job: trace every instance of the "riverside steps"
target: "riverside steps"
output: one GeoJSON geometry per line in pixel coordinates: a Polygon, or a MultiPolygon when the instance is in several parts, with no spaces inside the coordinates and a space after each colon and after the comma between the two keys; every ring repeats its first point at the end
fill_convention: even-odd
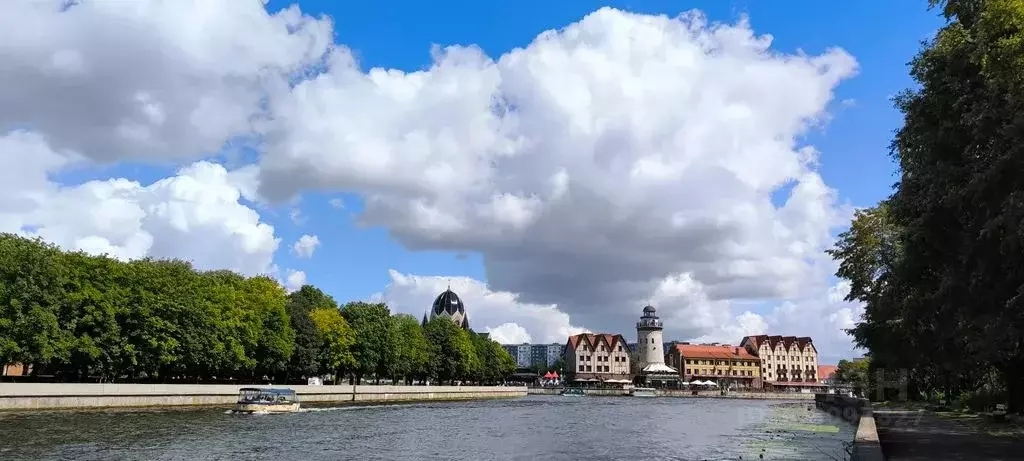
{"type": "Polygon", "coordinates": [[[59,383],[1,383],[0,388],[0,411],[65,410],[156,407],[229,406],[237,401],[239,389],[245,387],[289,388],[295,390],[302,404],[334,404],[466,400],[524,397],[528,394],[525,387],[497,386],[417,386],[361,385],[292,386],[280,385],[198,385],[176,384],[81,384],[59,383]]]}
{"type": "Polygon", "coordinates": [[[835,394],[815,394],[815,403],[816,407],[848,421],[858,426],[852,444],[851,461],[885,461],[886,458],[883,453],[872,408],[867,400],[835,394]]]}

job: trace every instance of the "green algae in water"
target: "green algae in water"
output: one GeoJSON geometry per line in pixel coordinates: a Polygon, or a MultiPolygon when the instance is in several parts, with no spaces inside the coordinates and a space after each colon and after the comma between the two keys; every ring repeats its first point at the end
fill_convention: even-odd
{"type": "Polygon", "coordinates": [[[839,427],[832,425],[815,424],[796,423],[789,425],[788,429],[811,432],[828,433],[839,433],[839,427]]]}

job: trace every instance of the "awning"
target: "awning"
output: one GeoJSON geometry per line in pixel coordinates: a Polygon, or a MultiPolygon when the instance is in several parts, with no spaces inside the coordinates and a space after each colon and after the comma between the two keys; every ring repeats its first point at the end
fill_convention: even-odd
{"type": "Polygon", "coordinates": [[[630,383],[633,381],[622,379],[611,379],[603,381],[607,383],[626,384],[630,383]]]}
{"type": "Polygon", "coordinates": [[[542,376],[545,379],[553,379],[554,377],[554,376],[551,372],[548,372],[542,376]]]}

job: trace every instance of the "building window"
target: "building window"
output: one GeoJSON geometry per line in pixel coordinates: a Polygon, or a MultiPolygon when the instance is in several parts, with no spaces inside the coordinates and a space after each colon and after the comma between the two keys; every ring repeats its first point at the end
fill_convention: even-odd
{"type": "Polygon", "coordinates": [[[620,352],[622,351],[622,347],[623,346],[619,345],[617,350],[620,352]]]}
{"type": "Polygon", "coordinates": [[[585,360],[585,356],[581,355],[580,354],[579,359],[580,361],[584,361],[585,360]]]}
{"type": "Polygon", "coordinates": [[[578,371],[581,372],[585,371],[584,370],[584,365],[579,365],[578,367],[578,371]]]}
{"type": "Polygon", "coordinates": [[[588,371],[588,372],[592,370],[592,367],[589,365],[586,366],[586,371],[588,371]]]}

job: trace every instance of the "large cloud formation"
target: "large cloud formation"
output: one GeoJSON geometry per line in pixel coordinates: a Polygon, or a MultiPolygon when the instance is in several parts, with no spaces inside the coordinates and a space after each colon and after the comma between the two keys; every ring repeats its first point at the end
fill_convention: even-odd
{"type": "MultiPolygon", "coordinates": [[[[628,332],[642,304],[655,301],[670,326],[666,336],[695,339],[765,327],[770,333],[801,334],[812,325],[802,313],[831,319],[823,343],[849,348],[840,328],[853,307],[829,302],[831,264],[821,252],[846,213],[818,173],[816,149],[800,142],[806,132],[826,122],[835,87],[856,72],[856,60],[838,48],[817,55],[783,54],[771,49],[771,36],[755,34],[748,23],[710,24],[695,11],[676,17],[637,15],[605,7],[562,29],[545,32],[525,46],[491,58],[474,46],[433,49],[434,63],[425,70],[361,69],[348,49],[332,42],[331,20],[304,15],[295,7],[270,14],[259,1],[202,0],[121,2],[112,0],[17,0],[0,5],[0,88],[0,131],[11,161],[19,161],[7,190],[34,192],[0,198],[0,227],[45,236],[64,246],[131,257],[176,255],[249,272],[269,269],[279,241],[244,199],[276,200],[289,199],[311,189],[360,193],[365,201],[364,223],[383,226],[408,247],[481,253],[489,287],[466,282],[466,289],[516,307],[473,326],[544,341],[580,328],[628,332]],[[50,176],[75,163],[125,160],[170,161],[184,166],[177,175],[145,186],[122,178],[64,187],[50,176]],[[256,139],[259,164],[230,170],[209,161],[211,154],[256,139]],[[533,321],[536,308],[565,318],[533,321]],[[193,237],[210,231],[226,240],[199,241],[193,237]],[[754,302],[766,313],[735,314],[754,302]]],[[[438,285],[436,279],[393,273],[388,295],[399,305],[418,287],[438,285]]]]}
{"type": "Polygon", "coordinates": [[[555,304],[593,329],[625,330],[641,306],[657,292],[666,315],[677,318],[674,334],[697,337],[710,327],[703,318],[677,314],[694,310],[687,297],[696,290],[712,300],[801,298],[827,289],[828,264],[820,254],[841,216],[834,193],[817,173],[817,151],[798,141],[807,130],[823,122],[836,85],[856,71],[855,59],[837,48],[819,56],[781,55],[770,50],[771,37],[755,35],[747,23],[709,25],[695,12],[677,18],[637,15],[605,8],[562,30],[546,32],[526,47],[492,59],[473,46],[436,49],[434,65],[417,73],[375,68],[364,74],[344,48],[332,51],[326,71],[270,101],[277,118],[262,165],[264,193],[283,198],[309,187],[362,191],[368,201],[363,219],[369,224],[386,226],[409,247],[482,252],[491,289],[515,293],[526,303],[555,304]],[[782,194],[782,205],[773,204],[772,194],[782,194]]]}

